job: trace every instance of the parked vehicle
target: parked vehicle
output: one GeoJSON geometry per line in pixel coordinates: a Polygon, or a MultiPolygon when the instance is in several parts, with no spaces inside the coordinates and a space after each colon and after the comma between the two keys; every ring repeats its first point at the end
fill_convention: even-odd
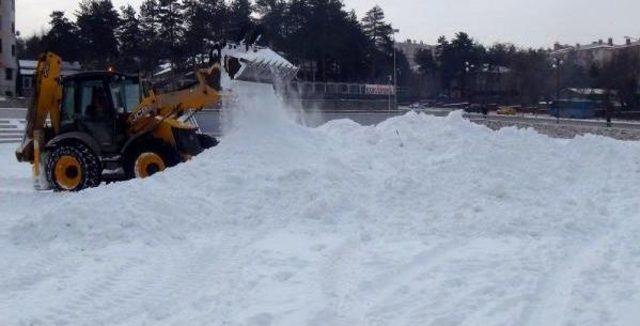
{"type": "Polygon", "coordinates": [[[501,107],[495,112],[500,115],[504,115],[513,116],[517,115],[518,112],[516,108],[514,107],[501,107]]]}

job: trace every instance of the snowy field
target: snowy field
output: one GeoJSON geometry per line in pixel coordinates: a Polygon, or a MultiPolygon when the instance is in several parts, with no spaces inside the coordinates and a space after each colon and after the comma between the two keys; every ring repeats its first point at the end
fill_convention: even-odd
{"type": "Polygon", "coordinates": [[[244,102],[249,109],[235,111],[221,146],[151,179],[110,185],[76,194],[38,193],[31,189],[30,167],[13,162],[14,144],[0,147],[0,325],[504,325],[640,325],[640,144],[590,136],[567,140],[552,139],[530,130],[504,129],[496,132],[464,120],[458,112],[444,118],[409,113],[368,128],[342,119],[314,129],[298,125],[276,106],[257,99],[244,102]]]}

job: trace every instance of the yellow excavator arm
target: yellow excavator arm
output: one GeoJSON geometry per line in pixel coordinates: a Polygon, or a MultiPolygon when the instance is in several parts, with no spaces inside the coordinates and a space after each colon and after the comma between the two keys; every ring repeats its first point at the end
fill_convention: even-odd
{"type": "Polygon", "coordinates": [[[50,52],[46,52],[39,57],[35,74],[35,91],[33,99],[28,109],[26,119],[26,126],[22,143],[16,153],[17,159],[22,162],[33,162],[39,160],[38,153],[43,145],[46,128],[47,117],[52,125],[51,131],[54,135],[60,132],[60,107],[62,96],[62,87],[60,77],[61,73],[62,61],[60,57],[55,54],[50,52]]]}

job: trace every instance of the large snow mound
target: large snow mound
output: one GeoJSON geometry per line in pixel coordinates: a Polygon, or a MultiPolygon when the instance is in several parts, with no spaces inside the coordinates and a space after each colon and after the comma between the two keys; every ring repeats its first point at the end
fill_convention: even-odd
{"type": "Polygon", "coordinates": [[[567,140],[552,139],[530,130],[504,129],[497,132],[465,121],[458,112],[443,119],[410,113],[367,128],[346,120],[334,121],[318,128],[303,127],[270,100],[251,97],[242,100],[248,109],[235,111],[222,144],[189,162],[146,180],[114,184],[76,194],[36,193],[30,189],[29,167],[14,164],[10,146],[0,146],[0,304],[0,325],[500,325],[636,325],[640,323],[640,144],[590,136],[567,140]]]}

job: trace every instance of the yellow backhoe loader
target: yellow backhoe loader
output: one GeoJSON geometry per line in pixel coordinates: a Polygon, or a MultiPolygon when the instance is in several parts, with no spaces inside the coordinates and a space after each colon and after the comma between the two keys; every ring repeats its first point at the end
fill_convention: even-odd
{"type": "Polygon", "coordinates": [[[223,70],[231,79],[280,85],[295,77],[299,69],[269,48],[256,46],[243,41],[239,43],[226,43],[217,47],[217,56],[209,55],[209,68],[197,69],[191,77],[177,80],[171,68],[155,75],[170,74],[170,84],[187,85],[178,90],[158,92],[143,90],[140,76],[118,73],[112,70],[97,72],[87,72],[65,77],[61,76],[62,59],[50,51],[40,56],[35,73],[35,94],[27,114],[27,124],[22,143],[16,152],[17,160],[32,163],[36,188],[63,191],[77,191],[106,182],[147,177],[186,160],[219,143],[217,139],[198,132],[199,128],[191,119],[197,111],[219,104],[221,97],[221,79],[223,70]]]}
{"type": "Polygon", "coordinates": [[[37,187],[62,191],[76,191],[97,186],[105,181],[147,177],[199,154],[205,149],[217,145],[216,139],[197,132],[199,127],[189,122],[189,118],[194,112],[217,104],[220,100],[220,67],[217,63],[207,69],[196,70],[196,83],[181,90],[160,94],[150,91],[144,96],[139,76],[123,74],[112,71],[82,73],[62,78],[60,74],[62,61],[56,54],[49,52],[39,57],[35,79],[35,94],[27,115],[27,124],[23,141],[16,153],[18,161],[32,163],[37,187]]]}

